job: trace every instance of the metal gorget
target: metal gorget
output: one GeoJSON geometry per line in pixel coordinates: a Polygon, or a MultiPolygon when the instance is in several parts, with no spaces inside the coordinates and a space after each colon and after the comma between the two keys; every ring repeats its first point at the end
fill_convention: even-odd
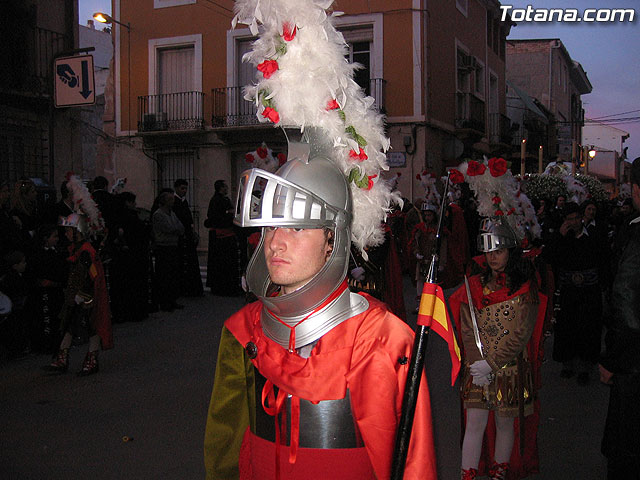
{"type": "Polygon", "coordinates": [[[268,299],[263,299],[263,307],[261,317],[262,329],[266,336],[286,349],[290,348],[289,343],[291,327],[295,327],[295,349],[300,348],[317,340],[332,329],[344,321],[367,310],[369,303],[363,296],[350,292],[348,288],[333,301],[301,322],[310,313],[309,309],[289,316],[281,315],[277,317],[268,310],[268,299]]]}

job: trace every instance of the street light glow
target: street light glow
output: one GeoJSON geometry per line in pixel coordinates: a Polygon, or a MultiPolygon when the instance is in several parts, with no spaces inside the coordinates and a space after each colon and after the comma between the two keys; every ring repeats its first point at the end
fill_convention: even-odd
{"type": "Polygon", "coordinates": [[[589,158],[593,159],[596,155],[597,151],[593,148],[591,148],[588,153],[589,158]]]}
{"type": "Polygon", "coordinates": [[[97,21],[101,23],[111,23],[112,19],[110,16],[104,13],[100,12],[97,12],[93,14],[93,18],[97,21]]]}

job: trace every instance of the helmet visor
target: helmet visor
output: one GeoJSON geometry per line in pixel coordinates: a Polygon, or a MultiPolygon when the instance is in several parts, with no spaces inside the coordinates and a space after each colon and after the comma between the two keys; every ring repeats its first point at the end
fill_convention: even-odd
{"type": "Polygon", "coordinates": [[[274,174],[260,169],[252,169],[244,172],[241,177],[236,205],[234,223],[242,227],[256,227],[273,226],[299,228],[311,228],[334,227],[341,210],[330,205],[320,198],[309,191],[274,174]]]}

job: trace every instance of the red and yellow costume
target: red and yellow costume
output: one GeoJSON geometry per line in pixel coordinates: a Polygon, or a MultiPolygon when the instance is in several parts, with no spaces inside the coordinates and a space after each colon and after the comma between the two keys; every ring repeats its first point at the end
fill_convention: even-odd
{"type": "Polygon", "coordinates": [[[450,297],[449,301],[457,329],[461,334],[465,360],[465,372],[461,381],[465,408],[490,408],[489,419],[485,434],[485,441],[478,471],[482,475],[494,460],[495,426],[493,419],[494,414],[514,417],[515,440],[509,464],[508,479],[519,479],[540,471],[536,441],[540,407],[537,392],[540,386],[541,345],[546,307],[546,296],[537,292],[538,304],[530,299],[530,283],[526,282],[515,292],[509,295],[509,289],[506,285],[492,292],[482,286],[481,275],[469,277],[469,285],[473,302],[476,309],[481,340],[487,351],[485,358],[495,373],[496,378],[485,388],[471,384],[469,365],[482,358],[474,340],[470,319],[466,288],[462,286],[450,297]],[[520,443],[519,402],[523,402],[522,409],[524,416],[524,454],[520,456],[520,443]],[[521,380],[525,386],[524,400],[518,400],[517,385],[519,375],[527,375],[521,380]],[[492,318],[485,318],[484,313],[490,314],[492,318]],[[494,316],[498,317],[492,322],[494,316]]]}
{"type": "MultiPolygon", "coordinates": [[[[275,462],[279,458],[281,478],[389,479],[397,428],[413,342],[413,331],[387,310],[383,304],[367,294],[362,294],[370,304],[367,310],[344,321],[320,338],[307,359],[288,351],[264,335],[260,322],[262,305],[259,301],[248,305],[227,320],[222,335],[205,437],[205,462],[208,479],[255,478],[264,479],[275,478],[275,462]],[[364,444],[363,448],[347,449],[307,449],[269,443],[253,435],[256,411],[263,408],[255,392],[255,370],[281,391],[292,395],[292,405],[301,399],[314,403],[343,399],[349,394],[351,411],[364,444]]],[[[423,376],[405,470],[406,479],[436,479],[436,472],[429,396],[426,380],[423,376]]],[[[292,439],[298,426],[293,411],[291,425],[292,439]]]]}

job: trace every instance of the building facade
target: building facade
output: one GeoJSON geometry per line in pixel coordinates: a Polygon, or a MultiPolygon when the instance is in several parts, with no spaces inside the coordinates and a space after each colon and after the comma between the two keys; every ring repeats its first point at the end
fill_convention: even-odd
{"type": "MultiPolygon", "coordinates": [[[[234,3],[230,0],[211,2],[200,0],[114,0],[112,14],[120,24],[113,24],[114,60],[112,75],[106,87],[105,138],[100,141],[97,169],[111,180],[127,176],[129,189],[137,193],[140,206],[149,206],[160,189],[171,186],[177,177],[189,180],[189,202],[201,230],[215,179],[226,179],[234,195],[240,173],[251,166],[244,158],[264,142],[276,153],[286,152],[286,140],[279,129],[258,122],[253,105],[243,99],[242,89],[256,77],[256,67],[241,61],[254,39],[248,28],[231,29],[234,3]]],[[[505,101],[505,39],[511,25],[500,22],[499,2],[488,0],[457,0],[449,2],[429,2],[425,0],[343,1],[334,8],[345,12],[334,20],[347,41],[349,60],[363,65],[354,78],[373,100],[376,108],[386,115],[386,124],[392,147],[388,156],[390,167],[387,177],[398,177],[398,186],[404,196],[412,200],[424,194],[416,175],[425,169],[443,175],[446,166],[457,165],[461,158],[504,152],[511,148],[505,101]]]]}
{"type": "Polygon", "coordinates": [[[78,44],[78,13],[77,0],[25,0],[0,2],[0,23],[5,34],[0,47],[0,181],[14,182],[21,178],[32,178],[41,191],[54,192],[68,171],[82,168],[81,139],[78,133],[79,113],[77,107],[54,108],[54,59],[59,56],[72,55],[78,44]]]}
{"type": "MultiPolygon", "coordinates": [[[[506,71],[507,79],[511,84],[525,92],[539,102],[549,113],[549,126],[548,147],[544,158],[548,161],[557,159],[568,162],[579,160],[582,141],[581,134],[584,123],[584,113],[581,96],[591,92],[592,86],[580,63],[573,60],[560,39],[510,40],[506,43],[506,71]]],[[[536,159],[540,143],[529,141],[527,145],[527,155],[536,159]]]]}

